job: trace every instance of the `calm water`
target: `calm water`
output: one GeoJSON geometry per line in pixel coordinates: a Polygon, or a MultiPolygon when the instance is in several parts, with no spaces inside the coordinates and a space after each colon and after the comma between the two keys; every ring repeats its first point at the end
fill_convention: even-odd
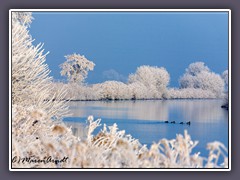
{"type": "MultiPolygon", "coordinates": [[[[148,148],[152,142],[157,142],[163,138],[172,139],[176,137],[176,134],[183,134],[185,128],[191,136],[192,140],[198,140],[199,144],[195,147],[194,152],[201,152],[201,156],[207,156],[208,152],[206,149],[206,143],[214,141],[219,141],[223,143],[228,147],[228,111],[221,108],[223,101],[221,100],[149,100],[147,101],[85,101],[71,102],[69,103],[72,116],[64,119],[66,124],[73,127],[73,132],[78,136],[83,137],[85,132],[86,120],[89,115],[93,115],[95,119],[100,118],[102,119],[101,124],[106,123],[107,125],[111,125],[116,122],[120,130],[125,130],[126,134],[130,134],[137,139],[143,144],[147,144],[148,148]],[[174,121],[177,123],[191,121],[191,125],[189,126],[185,124],[167,124],[163,121],[174,121]]],[[[96,129],[95,134],[99,131],[96,129]]]]}

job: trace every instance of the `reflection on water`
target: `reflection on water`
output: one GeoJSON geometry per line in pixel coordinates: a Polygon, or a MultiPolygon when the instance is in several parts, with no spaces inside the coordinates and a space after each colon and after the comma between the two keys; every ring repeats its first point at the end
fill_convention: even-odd
{"type": "Polygon", "coordinates": [[[228,116],[227,111],[226,111],[219,107],[223,104],[223,101],[221,100],[180,100],[178,101],[174,101],[168,102],[168,107],[167,109],[171,112],[175,112],[179,117],[183,117],[185,120],[190,121],[195,121],[201,122],[212,123],[220,121],[222,117],[227,118],[228,116]]]}
{"type": "Polygon", "coordinates": [[[223,111],[223,109],[219,108],[219,104],[221,106],[223,102],[222,100],[150,100],[146,101],[85,101],[69,102],[70,109],[73,117],[86,117],[90,115],[94,115],[96,117],[101,117],[116,119],[126,119],[149,120],[168,120],[170,121],[175,120],[179,120],[183,118],[186,121],[198,121],[215,122],[221,120],[221,116],[227,118],[227,111],[223,111]]]}
{"type": "Polygon", "coordinates": [[[205,157],[207,155],[206,146],[207,143],[215,140],[223,142],[227,148],[228,146],[228,111],[221,108],[223,101],[221,100],[150,100],[146,101],[87,101],[69,102],[70,110],[72,114],[72,117],[66,118],[65,121],[68,125],[73,127],[76,135],[80,137],[84,137],[86,133],[85,123],[88,116],[92,115],[96,118],[101,118],[103,123],[110,125],[117,122],[119,129],[126,129],[126,133],[131,135],[135,138],[139,139],[142,144],[147,144],[149,147],[154,141],[157,142],[162,138],[172,139],[176,137],[176,134],[183,134],[184,130],[187,129],[193,140],[198,140],[199,144],[195,150],[196,152],[201,151],[205,157]],[[186,122],[191,120],[191,126],[185,125],[178,124],[181,122],[186,122]],[[177,124],[164,123],[164,121],[176,121],[177,124]]]}
{"type": "Polygon", "coordinates": [[[167,101],[80,101],[76,102],[71,102],[69,103],[71,111],[73,117],[86,117],[89,115],[93,115],[97,117],[101,117],[117,119],[123,119],[154,120],[160,120],[167,119],[168,117],[166,102],[167,101]]]}

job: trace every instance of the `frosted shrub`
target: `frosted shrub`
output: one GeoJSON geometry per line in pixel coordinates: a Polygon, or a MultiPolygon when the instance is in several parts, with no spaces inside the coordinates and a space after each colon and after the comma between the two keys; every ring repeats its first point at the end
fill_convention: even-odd
{"type": "Polygon", "coordinates": [[[32,22],[33,19],[32,14],[31,12],[13,12],[12,15],[12,23],[15,24],[13,23],[18,23],[22,26],[29,27],[32,22]]]}
{"type": "Polygon", "coordinates": [[[196,76],[198,74],[202,72],[210,72],[210,69],[206,66],[205,66],[204,62],[194,62],[196,63],[191,63],[187,69],[186,70],[186,74],[193,75],[191,76],[196,76]]]}
{"type": "Polygon", "coordinates": [[[226,87],[228,87],[228,70],[225,70],[222,74],[222,78],[224,81],[226,87]]]}
{"type": "Polygon", "coordinates": [[[216,74],[212,72],[208,72],[210,73],[199,73],[197,76],[196,84],[199,84],[194,86],[197,88],[199,88],[205,90],[209,90],[213,92],[216,96],[217,97],[222,97],[224,88],[224,84],[220,76],[221,75],[216,74]]]}
{"type": "Polygon", "coordinates": [[[59,94],[59,89],[63,89],[67,92],[66,93],[64,97],[65,100],[94,100],[95,96],[95,93],[91,87],[83,85],[84,84],[72,83],[67,83],[59,82],[55,82],[52,87],[53,89],[54,90],[50,93],[54,93],[59,94]]]}
{"type": "Polygon", "coordinates": [[[225,85],[225,90],[226,88],[225,92],[225,96],[224,97],[225,101],[223,105],[221,106],[227,109],[229,108],[229,104],[228,89],[228,76],[229,78],[228,74],[228,70],[226,70],[222,73],[222,77],[224,81],[225,85]]]}
{"type": "Polygon", "coordinates": [[[99,95],[100,95],[99,99],[115,100],[120,99],[125,99],[125,97],[124,96],[128,94],[127,91],[127,85],[121,82],[115,81],[105,81],[105,82],[100,84],[99,89],[100,93],[99,95]]]}
{"type": "Polygon", "coordinates": [[[193,142],[187,132],[188,131],[184,131],[184,136],[180,135],[177,135],[176,139],[170,140],[164,139],[160,140],[156,145],[156,143],[152,145],[148,153],[149,156],[153,167],[172,168],[197,168],[202,167],[203,163],[203,158],[198,155],[200,154],[191,154],[192,150],[198,143],[197,141],[193,142]]]}
{"type": "Polygon", "coordinates": [[[151,98],[151,94],[149,92],[147,87],[143,84],[138,82],[133,82],[135,83],[128,84],[128,87],[131,95],[131,99],[135,100],[136,99],[149,99],[151,98]]]}
{"type": "Polygon", "coordinates": [[[73,85],[75,84],[71,84],[72,88],[71,86],[71,89],[69,84],[67,84],[60,82],[54,82],[52,88],[53,90],[49,93],[54,94],[54,93],[58,94],[62,92],[58,90],[64,89],[66,92],[65,96],[64,97],[64,101],[65,99],[68,100],[72,100],[76,98],[76,95],[77,91],[73,85]]]}
{"type": "MultiPolygon", "coordinates": [[[[13,105],[12,126],[12,157],[23,158],[28,157],[32,157],[35,159],[45,159],[43,158],[51,156],[56,158],[65,156],[65,151],[70,147],[73,142],[77,141],[77,138],[73,136],[71,130],[66,127],[61,121],[53,121],[49,117],[43,110],[37,109],[32,106],[27,107],[29,108],[13,105]]],[[[17,163],[12,163],[13,167],[23,168],[42,167],[46,164],[30,163],[19,163],[15,162],[17,163]]],[[[50,163],[45,166],[48,167],[62,167],[55,163],[50,163]]]]}
{"type": "Polygon", "coordinates": [[[187,99],[191,98],[189,99],[208,98],[214,98],[216,97],[214,93],[211,91],[201,89],[191,88],[181,88],[183,89],[170,88],[169,90],[168,88],[168,91],[167,95],[168,99],[187,99]]]}
{"type": "Polygon", "coordinates": [[[86,85],[74,83],[70,83],[66,84],[62,83],[55,83],[53,86],[54,91],[51,91],[57,93],[59,90],[59,88],[64,88],[67,92],[65,98],[65,99],[70,100],[119,100],[140,99],[151,99],[152,97],[153,96],[149,96],[149,92],[146,86],[145,87],[142,83],[138,83],[126,84],[121,82],[115,81],[107,81],[102,83],[90,85],[86,85]]]}
{"type": "Polygon", "coordinates": [[[55,93],[51,93],[52,89],[52,79],[49,75],[50,71],[45,63],[47,53],[44,54],[43,44],[39,44],[35,46],[31,43],[35,40],[33,40],[28,31],[32,18],[31,13],[12,12],[12,77],[12,103],[23,106],[27,106],[31,105],[44,110],[50,116],[55,118],[59,118],[66,114],[66,108],[65,102],[61,101],[62,97],[63,97],[65,92],[60,87],[58,95],[55,93]]]}
{"type": "Polygon", "coordinates": [[[190,64],[188,68],[186,69],[186,73],[181,77],[179,81],[180,85],[180,88],[192,88],[206,90],[211,92],[214,93],[216,98],[223,97],[224,83],[220,75],[210,72],[209,68],[206,65],[205,67],[203,62],[196,62],[191,64],[190,64]]]}
{"type": "Polygon", "coordinates": [[[130,74],[128,80],[129,84],[134,83],[136,82],[141,83],[147,87],[148,89],[148,93],[150,94],[150,98],[162,98],[162,94],[165,93],[166,90],[170,79],[169,75],[165,68],[161,67],[160,68],[156,67],[154,67],[143,65],[145,66],[142,66],[138,67],[135,74],[130,74]]]}
{"type": "Polygon", "coordinates": [[[44,56],[42,48],[40,43],[37,47],[32,45],[32,41],[33,41],[31,37],[28,33],[27,26],[21,24],[21,22],[26,20],[18,21],[18,19],[23,16],[17,17],[22,14],[18,13],[13,13],[12,26],[12,65],[13,63],[12,70],[12,87],[13,91],[12,98],[13,103],[17,103],[26,104],[30,101],[38,101],[35,97],[38,92],[39,94],[42,90],[46,91],[46,87],[48,87],[50,83],[50,78],[48,77],[49,71],[44,63],[46,54],[44,56]],[[34,94],[31,96],[32,92],[34,94]]]}
{"type": "Polygon", "coordinates": [[[227,168],[228,166],[228,156],[227,158],[228,151],[226,147],[220,142],[214,141],[216,142],[208,143],[207,148],[209,151],[209,155],[207,161],[206,167],[209,168],[219,167],[220,168],[227,168]],[[222,156],[224,160],[219,166],[219,158],[222,156]]]}

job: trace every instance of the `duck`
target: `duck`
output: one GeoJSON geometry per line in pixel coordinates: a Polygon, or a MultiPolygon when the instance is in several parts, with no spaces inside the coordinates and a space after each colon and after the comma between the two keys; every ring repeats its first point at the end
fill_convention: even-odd
{"type": "Polygon", "coordinates": [[[180,122],[180,124],[185,124],[182,122],[180,122]]]}
{"type": "Polygon", "coordinates": [[[164,123],[170,123],[168,121],[164,121],[164,123]]]}
{"type": "Polygon", "coordinates": [[[175,124],[176,122],[175,121],[171,121],[171,123],[175,124]]]}
{"type": "Polygon", "coordinates": [[[188,125],[190,125],[192,123],[189,121],[185,123],[188,125]]]}
{"type": "Polygon", "coordinates": [[[33,127],[38,121],[39,120],[35,120],[32,124],[33,127]]]}

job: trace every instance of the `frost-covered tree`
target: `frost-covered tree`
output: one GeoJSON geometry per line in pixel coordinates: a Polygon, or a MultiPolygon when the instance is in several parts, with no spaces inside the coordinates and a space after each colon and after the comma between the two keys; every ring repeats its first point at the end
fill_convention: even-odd
{"type": "Polygon", "coordinates": [[[31,12],[12,12],[12,24],[13,22],[12,26],[14,23],[18,23],[23,26],[28,27],[29,27],[32,22],[33,19],[32,14],[31,12]]]}
{"type": "Polygon", "coordinates": [[[67,60],[62,64],[60,66],[62,70],[61,71],[61,75],[63,76],[67,76],[69,82],[79,83],[83,83],[86,78],[88,74],[88,71],[92,71],[94,68],[95,64],[91,61],[84,57],[86,56],[81,56],[80,54],[73,53],[75,54],[67,55],[65,57],[67,60]]]}
{"type": "Polygon", "coordinates": [[[149,92],[148,88],[143,84],[138,82],[133,82],[135,83],[128,84],[129,92],[130,90],[131,98],[129,98],[134,100],[138,99],[148,99],[152,98],[152,96],[149,92]]]}
{"type": "Polygon", "coordinates": [[[201,72],[210,72],[210,69],[206,66],[205,66],[204,62],[194,62],[196,63],[191,63],[187,69],[186,70],[186,74],[191,74],[189,75],[195,76],[201,72]]]}
{"type": "Polygon", "coordinates": [[[226,108],[227,110],[229,108],[229,104],[228,89],[228,70],[225,70],[222,74],[222,78],[223,78],[225,85],[225,89],[226,87],[227,91],[225,95],[225,101],[222,107],[226,108]]]}
{"type": "Polygon", "coordinates": [[[170,79],[169,73],[167,72],[165,68],[161,67],[153,67],[145,65],[138,67],[135,73],[136,74],[130,74],[128,79],[128,83],[130,84],[135,83],[141,83],[149,89],[149,93],[153,94],[152,95],[152,98],[162,98],[162,96],[166,91],[167,87],[169,83],[170,79]]]}
{"type": "Polygon", "coordinates": [[[196,62],[191,64],[190,64],[188,68],[186,70],[185,74],[181,77],[179,81],[180,85],[180,88],[191,88],[207,90],[213,92],[215,95],[215,97],[221,97],[224,89],[224,83],[220,75],[217,74],[213,72],[210,72],[210,69],[206,66],[205,66],[203,62],[196,62]]]}
{"type": "Polygon", "coordinates": [[[62,98],[63,92],[56,96],[56,94],[51,94],[52,83],[52,79],[49,75],[50,71],[45,63],[47,53],[44,53],[43,44],[33,45],[32,42],[34,41],[29,33],[28,29],[33,18],[30,12],[12,12],[12,21],[11,32],[12,42],[11,46],[12,60],[12,103],[20,106],[27,107],[32,106],[43,110],[51,117],[61,117],[65,112],[65,106],[63,102],[57,100],[62,98]],[[55,100],[54,102],[51,100],[55,100]]]}
{"type": "Polygon", "coordinates": [[[222,73],[222,77],[226,86],[228,86],[228,70],[226,70],[222,73]]]}

